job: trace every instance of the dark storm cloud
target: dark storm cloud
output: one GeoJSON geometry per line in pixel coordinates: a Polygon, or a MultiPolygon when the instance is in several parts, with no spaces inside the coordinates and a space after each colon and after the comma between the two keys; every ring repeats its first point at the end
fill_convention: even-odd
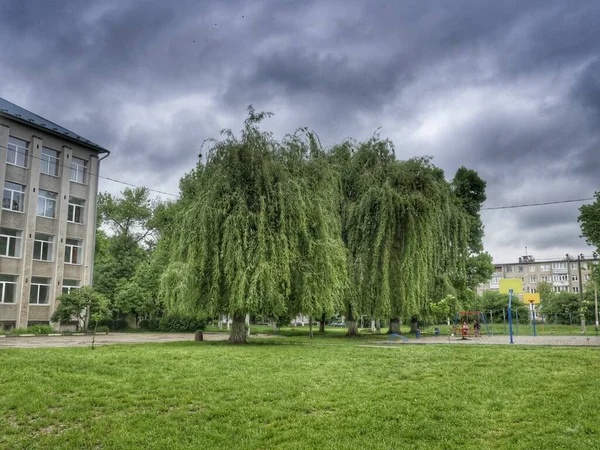
{"type": "MultiPolygon", "coordinates": [[[[8,0],[0,3],[0,95],[114,150],[103,166],[103,175],[176,193],[178,178],[194,166],[203,139],[217,136],[223,126],[239,130],[248,104],[277,114],[264,125],[279,137],[303,125],[316,130],[325,146],[348,137],[367,139],[381,125],[383,136],[394,140],[400,159],[427,153],[451,177],[461,164],[476,169],[488,182],[488,206],[588,197],[598,186],[600,125],[600,3],[596,1],[434,1],[224,2],[181,0],[176,2],[123,0],[89,2],[8,0]]],[[[501,260],[521,254],[524,244],[544,252],[583,251],[576,220],[577,204],[536,209],[483,212],[488,249],[501,260]]],[[[123,186],[104,183],[100,188],[118,192],[123,186]]]]}

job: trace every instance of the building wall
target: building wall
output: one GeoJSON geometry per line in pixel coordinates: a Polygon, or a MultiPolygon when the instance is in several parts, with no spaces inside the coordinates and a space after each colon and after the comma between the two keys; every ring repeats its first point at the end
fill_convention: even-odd
{"type": "Polygon", "coordinates": [[[0,275],[14,275],[18,276],[16,302],[12,304],[0,303],[0,326],[12,324],[18,327],[26,327],[29,322],[48,322],[56,307],[56,297],[61,294],[64,279],[77,280],[80,286],[92,284],[92,277],[96,222],[96,201],[98,186],[99,160],[97,151],[0,116],[0,185],[4,189],[6,181],[17,183],[25,186],[24,212],[16,212],[6,209],[0,209],[0,227],[21,230],[21,258],[0,257],[0,275]],[[10,136],[27,141],[29,154],[27,168],[7,164],[7,148],[10,136]],[[39,305],[29,303],[32,277],[50,278],[49,304],[39,305]],[[53,236],[52,262],[33,260],[35,232],[53,236]],[[40,188],[57,194],[55,218],[36,216],[40,188]],[[39,172],[43,146],[59,152],[58,177],[39,172]],[[80,264],[65,264],[65,248],[67,239],[78,239],[83,241],[83,253],[80,264]],[[83,224],[67,222],[70,195],[84,201],[83,224]],[[72,157],[87,161],[84,184],[70,181],[72,157]]]}

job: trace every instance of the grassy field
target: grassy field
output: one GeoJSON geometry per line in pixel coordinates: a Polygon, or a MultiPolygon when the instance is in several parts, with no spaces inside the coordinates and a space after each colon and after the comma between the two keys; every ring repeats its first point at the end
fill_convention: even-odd
{"type": "Polygon", "coordinates": [[[291,337],[253,342],[249,345],[232,347],[224,343],[184,343],[111,346],[96,348],[1,350],[2,392],[0,399],[0,449],[80,449],[319,448],[424,448],[498,449],[598,448],[600,440],[598,403],[600,399],[600,361],[598,349],[490,346],[390,346],[382,348],[362,347],[369,339],[348,339],[341,336],[322,338],[291,337]]]}

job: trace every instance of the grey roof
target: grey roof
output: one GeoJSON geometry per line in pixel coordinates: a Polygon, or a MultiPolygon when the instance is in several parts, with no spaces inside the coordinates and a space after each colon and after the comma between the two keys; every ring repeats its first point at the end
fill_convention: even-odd
{"type": "Polygon", "coordinates": [[[15,120],[56,135],[79,144],[90,148],[101,153],[110,153],[108,150],[95,143],[48,120],[14,104],[0,97],[0,114],[13,120],[15,120]]]}

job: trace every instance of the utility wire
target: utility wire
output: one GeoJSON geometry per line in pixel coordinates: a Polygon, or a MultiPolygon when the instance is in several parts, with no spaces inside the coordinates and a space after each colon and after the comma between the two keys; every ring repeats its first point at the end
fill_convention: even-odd
{"type": "MultiPolygon", "coordinates": [[[[481,210],[493,210],[512,209],[529,207],[544,206],[548,205],[581,202],[595,200],[594,196],[591,198],[575,199],[547,202],[515,205],[488,207],[481,208],[481,210]]],[[[93,176],[132,187],[139,188],[145,188],[152,192],[153,192],[178,198],[179,195],[163,191],[161,191],[137,185],[101,175],[88,172],[88,175],[93,176]]],[[[57,166],[70,169],[72,167],[56,163],[57,166]]],[[[43,159],[32,154],[29,156],[41,160],[43,159]]],[[[9,150],[13,150],[3,146],[0,147],[9,150]]]]}
{"type": "Polygon", "coordinates": [[[480,209],[484,210],[492,210],[511,209],[528,207],[543,206],[548,205],[569,203],[589,201],[596,199],[592,197],[593,198],[576,199],[557,201],[538,203],[525,204],[517,205],[504,206],[488,207],[484,207],[480,209]]]}

